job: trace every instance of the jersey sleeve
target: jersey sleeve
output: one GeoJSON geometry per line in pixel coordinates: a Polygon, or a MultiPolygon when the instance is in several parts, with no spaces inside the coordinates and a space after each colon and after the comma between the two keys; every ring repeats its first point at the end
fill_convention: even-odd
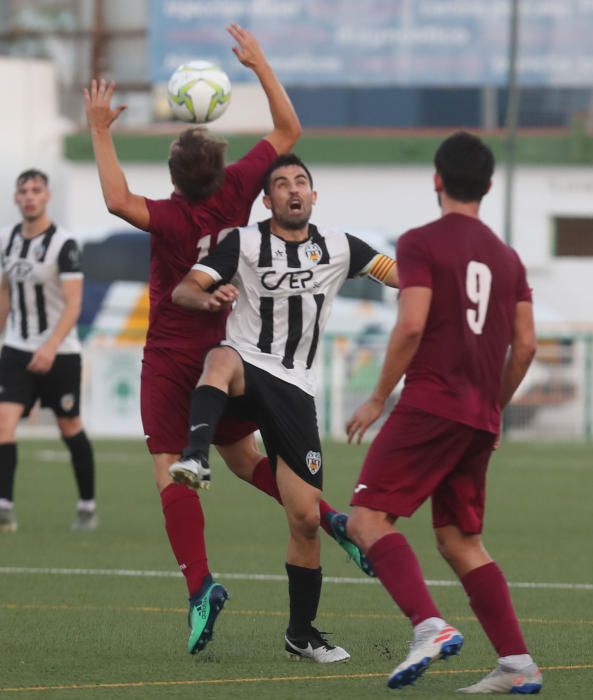
{"type": "Polygon", "coordinates": [[[178,208],[174,202],[170,199],[152,200],[154,199],[145,198],[149,214],[149,224],[147,230],[150,233],[158,236],[162,236],[166,235],[166,231],[171,228],[172,221],[176,222],[178,218],[179,214],[178,208]]]}
{"type": "Polygon", "coordinates": [[[398,238],[397,249],[397,255],[399,282],[399,287],[402,290],[408,287],[424,287],[432,289],[433,285],[432,276],[431,261],[428,253],[424,250],[422,245],[414,231],[410,231],[398,238]]]}
{"type": "Polygon", "coordinates": [[[59,275],[61,279],[74,278],[82,278],[81,259],[80,250],[75,240],[71,239],[67,239],[64,243],[58,255],[57,262],[59,275]]]}
{"type": "Polygon", "coordinates": [[[256,198],[263,186],[264,177],[268,169],[277,157],[277,153],[269,141],[262,139],[244,156],[239,160],[226,168],[226,179],[230,186],[235,190],[237,198],[250,202],[256,198]]]}
{"type": "Polygon", "coordinates": [[[191,268],[203,272],[213,278],[214,282],[230,282],[236,274],[238,268],[240,251],[240,236],[239,229],[232,229],[216,247],[214,251],[202,259],[191,268]]]}
{"type": "Polygon", "coordinates": [[[378,282],[383,282],[395,265],[395,261],[388,256],[378,252],[365,242],[358,238],[349,234],[346,234],[350,251],[350,264],[348,274],[348,278],[359,276],[367,276],[378,282]]]}

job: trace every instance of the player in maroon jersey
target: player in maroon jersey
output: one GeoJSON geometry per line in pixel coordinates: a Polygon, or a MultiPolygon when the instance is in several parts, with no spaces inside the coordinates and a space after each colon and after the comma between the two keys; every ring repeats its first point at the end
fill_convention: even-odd
{"type": "Polygon", "coordinates": [[[528,652],[512,603],[504,576],[482,545],[486,468],[500,427],[500,413],[522,380],[532,360],[536,347],[530,290],[520,257],[479,220],[480,201],[489,190],[495,161],[489,148],[474,136],[460,131],[444,141],[436,152],[434,181],[443,217],[405,234],[398,240],[397,255],[401,288],[397,323],[392,331],[380,377],[370,399],[358,409],[347,426],[349,440],[359,439],[382,412],[385,402],[405,372],[406,378],[400,400],[371,445],[354,490],[348,533],[368,556],[379,579],[414,626],[414,638],[408,658],[392,672],[387,685],[395,689],[412,683],[433,661],[459,652],[464,636],[444,621],[426,586],[418,562],[404,536],[392,528],[398,517],[411,516],[426,499],[432,498],[433,525],[439,551],[459,577],[475,613],[499,656],[497,669],[462,693],[537,693],[542,685],[541,674],[528,652]]]}
{"type": "MultiPolygon", "coordinates": [[[[274,128],[239,161],[224,168],[225,144],[210,138],[202,128],[186,129],[171,146],[169,168],[175,191],[169,199],[156,201],[131,193],[118,161],[109,128],[125,107],[111,107],[114,84],[94,81],[85,93],[86,110],[104,197],[109,211],[151,234],[150,291],[150,315],[141,376],[141,412],[148,448],[153,458],[155,479],[161,498],[169,541],[186,580],[190,599],[190,653],[200,651],[211,638],[214,621],[228,595],[222,586],[212,581],[208,566],[204,536],[204,516],[196,491],[172,482],[167,468],[177,461],[186,442],[190,395],[200,376],[205,354],[224,337],[226,314],[188,312],[171,303],[171,292],[196,261],[214,248],[221,229],[247,225],[254,199],[261,189],[265,173],[278,154],[289,152],[301,133],[300,123],[289,99],[252,34],[234,23],[227,29],[238,45],[233,49],[239,61],[256,74],[268,99],[274,128]]],[[[253,435],[254,425],[228,420],[222,423],[214,441],[227,464],[239,476],[280,501],[278,489],[267,459],[258,452],[253,435]]],[[[356,557],[360,552],[347,539],[339,543],[356,557]]],[[[321,503],[322,515],[334,511],[327,503],[321,503]]]]}

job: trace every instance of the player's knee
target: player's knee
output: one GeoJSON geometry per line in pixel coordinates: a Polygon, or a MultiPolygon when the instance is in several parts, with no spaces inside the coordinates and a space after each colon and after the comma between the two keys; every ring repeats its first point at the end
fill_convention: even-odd
{"type": "Polygon", "coordinates": [[[479,550],[482,551],[481,541],[479,536],[472,535],[466,536],[462,534],[453,537],[447,536],[437,533],[436,540],[437,549],[443,558],[452,565],[462,562],[479,550]]]}
{"type": "Polygon", "coordinates": [[[4,426],[0,425],[0,444],[16,442],[16,431],[13,427],[9,426],[4,426]]]}
{"type": "Polygon", "coordinates": [[[207,355],[200,383],[207,383],[214,378],[218,378],[223,377],[230,381],[236,370],[237,364],[239,357],[235,351],[227,347],[218,347],[211,350],[207,355]]]}
{"type": "Polygon", "coordinates": [[[291,524],[291,528],[294,534],[304,539],[312,539],[316,538],[320,525],[319,509],[310,508],[296,511],[292,513],[290,518],[291,524]]]}
{"type": "Polygon", "coordinates": [[[361,507],[354,507],[348,519],[347,528],[347,535],[355,544],[365,552],[369,550],[372,545],[384,536],[393,532],[392,522],[382,513],[361,507]]]}

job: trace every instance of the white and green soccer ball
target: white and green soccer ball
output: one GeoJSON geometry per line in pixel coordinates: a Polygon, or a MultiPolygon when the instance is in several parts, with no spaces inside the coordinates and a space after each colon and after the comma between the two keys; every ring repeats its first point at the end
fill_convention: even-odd
{"type": "Polygon", "coordinates": [[[216,65],[207,61],[195,60],[183,64],[177,68],[170,78],[168,85],[168,101],[174,116],[179,119],[189,122],[206,123],[218,119],[227,109],[231,96],[231,84],[227,74],[216,65]]]}

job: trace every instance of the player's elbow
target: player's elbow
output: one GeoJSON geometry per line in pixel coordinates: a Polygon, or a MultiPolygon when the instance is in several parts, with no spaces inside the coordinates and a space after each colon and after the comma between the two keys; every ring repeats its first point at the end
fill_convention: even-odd
{"type": "Polygon", "coordinates": [[[302,133],[302,128],[300,122],[297,118],[295,121],[291,121],[279,128],[271,135],[270,140],[279,154],[283,154],[288,153],[292,150],[302,133]]]}
{"type": "Polygon", "coordinates": [[[530,365],[536,355],[537,345],[535,338],[531,340],[524,340],[513,345],[513,353],[517,361],[524,365],[530,365]]]}
{"type": "Polygon", "coordinates": [[[530,365],[536,353],[537,347],[537,340],[534,332],[529,332],[516,336],[513,340],[511,352],[515,359],[522,364],[530,365]]]}
{"type": "Polygon", "coordinates": [[[186,297],[185,288],[184,282],[182,281],[174,288],[171,297],[172,302],[176,305],[180,306],[184,306],[186,297]]]}
{"type": "Polygon", "coordinates": [[[303,132],[302,125],[297,117],[290,126],[288,130],[288,137],[292,142],[293,147],[296,142],[301,136],[303,132]]]}
{"type": "Polygon", "coordinates": [[[404,320],[399,320],[397,326],[399,335],[409,343],[419,343],[423,333],[425,323],[415,319],[406,319],[404,320]]]}
{"type": "Polygon", "coordinates": [[[110,194],[106,194],[104,200],[105,198],[105,203],[108,210],[111,214],[121,217],[125,216],[126,210],[126,198],[118,193],[114,193],[110,194]]]}

